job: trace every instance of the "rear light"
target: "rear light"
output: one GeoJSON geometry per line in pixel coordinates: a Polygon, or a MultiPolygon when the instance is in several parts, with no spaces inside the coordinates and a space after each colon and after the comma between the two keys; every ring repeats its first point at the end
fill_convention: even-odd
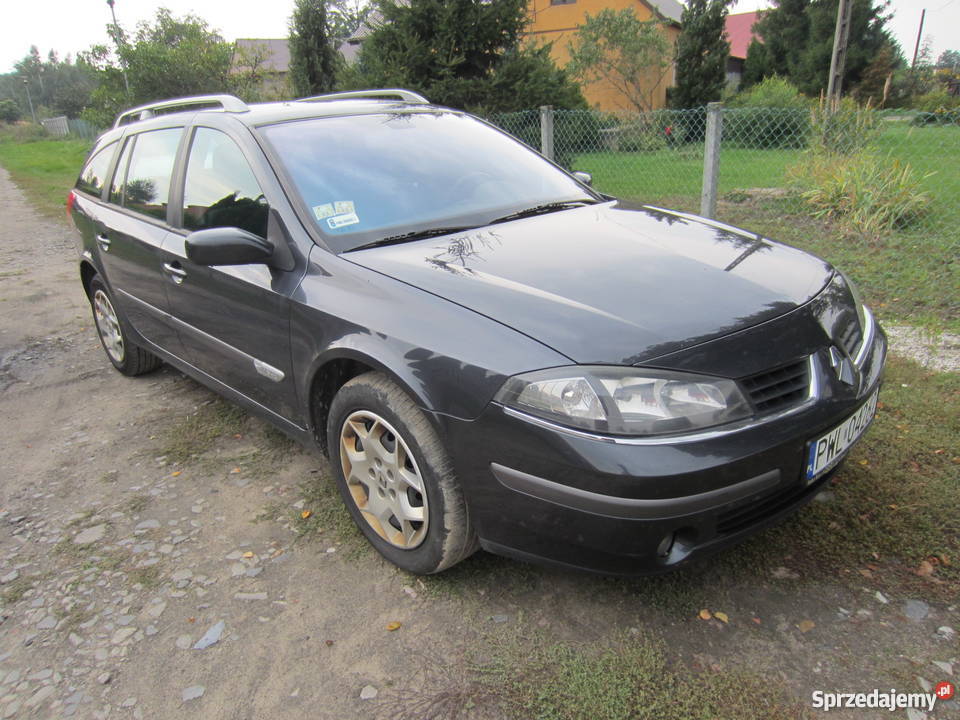
{"type": "Polygon", "coordinates": [[[66,201],[66,210],[68,218],[69,219],[73,210],[76,198],[75,194],[72,189],[68,194],[66,201]]]}

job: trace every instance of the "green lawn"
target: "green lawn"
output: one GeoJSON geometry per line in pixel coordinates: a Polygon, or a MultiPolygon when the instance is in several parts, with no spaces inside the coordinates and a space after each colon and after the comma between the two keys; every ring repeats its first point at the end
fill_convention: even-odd
{"type": "Polygon", "coordinates": [[[9,172],[13,179],[40,212],[49,217],[63,218],[66,198],[69,190],[74,183],[91,143],[84,140],[40,140],[29,142],[14,142],[0,133],[0,164],[9,172]]]}

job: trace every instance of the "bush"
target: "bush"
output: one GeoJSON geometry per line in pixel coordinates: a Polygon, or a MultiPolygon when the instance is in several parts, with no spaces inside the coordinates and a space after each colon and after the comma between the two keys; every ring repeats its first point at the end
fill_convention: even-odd
{"type": "Polygon", "coordinates": [[[915,98],[911,104],[912,108],[928,113],[934,113],[938,111],[947,111],[960,109],[960,96],[956,95],[951,95],[944,90],[939,90],[921,95],[915,98]]]}
{"type": "Polygon", "coordinates": [[[22,122],[0,125],[0,143],[10,143],[19,144],[51,139],[51,137],[41,125],[30,122],[22,122]]]}
{"type": "Polygon", "coordinates": [[[913,118],[912,123],[915,126],[938,125],[960,125],[960,109],[947,110],[941,107],[934,111],[930,112],[920,112],[913,118]]]}
{"type": "Polygon", "coordinates": [[[20,119],[21,113],[19,106],[12,100],[6,99],[4,100],[0,100],[0,122],[9,123],[13,123],[20,119]]]}
{"type": "Polygon", "coordinates": [[[810,136],[811,148],[816,152],[823,152],[849,154],[861,151],[873,143],[879,136],[880,126],[877,113],[868,106],[860,108],[851,98],[843,98],[838,108],[831,112],[823,100],[811,112],[811,131],[810,136]]]}
{"type": "Polygon", "coordinates": [[[814,209],[814,216],[836,219],[866,237],[876,237],[886,231],[904,228],[914,223],[928,211],[930,196],[920,188],[923,177],[918,177],[909,164],[870,153],[847,156],[824,152],[808,151],[797,165],[788,170],[788,176],[801,191],[801,195],[814,209]]]}
{"type": "Polygon", "coordinates": [[[806,146],[810,125],[809,111],[811,103],[798,89],[785,79],[773,75],[734,97],[730,104],[731,108],[724,114],[724,141],[742,147],[766,149],[775,148],[800,148],[806,146]]]}

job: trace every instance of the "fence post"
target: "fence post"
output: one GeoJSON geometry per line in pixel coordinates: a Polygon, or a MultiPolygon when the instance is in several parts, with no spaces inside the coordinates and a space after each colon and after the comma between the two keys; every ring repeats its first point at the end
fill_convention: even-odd
{"type": "Polygon", "coordinates": [[[716,213],[717,191],[722,130],[722,114],[723,104],[719,102],[712,102],[707,105],[705,142],[700,215],[709,218],[715,218],[716,213]]]}
{"type": "Polygon", "coordinates": [[[552,106],[540,106],[540,113],[541,154],[553,161],[554,158],[554,111],[552,106]]]}

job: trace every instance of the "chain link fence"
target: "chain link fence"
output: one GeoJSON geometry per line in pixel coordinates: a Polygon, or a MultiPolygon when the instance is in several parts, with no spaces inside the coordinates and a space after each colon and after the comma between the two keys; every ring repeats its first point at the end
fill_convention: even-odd
{"type": "Polygon", "coordinates": [[[640,115],[544,109],[492,116],[489,121],[549,156],[568,169],[592,173],[594,187],[630,203],[652,204],[707,215],[776,237],[812,229],[875,244],[893,238],[912,238],[945,252],[960,249],[960,113],[880,112],[845,106],[836,111],[752,107],[726,108],[715,106],[688,110],[660,110],[640,115]],[[711,159],[717,167],[715,183],[710,176],[711,159]],[[717,201],[703,204],[712,191],[717,201]],[[713,152],[704,157],[713,136],[713,152]]]}

